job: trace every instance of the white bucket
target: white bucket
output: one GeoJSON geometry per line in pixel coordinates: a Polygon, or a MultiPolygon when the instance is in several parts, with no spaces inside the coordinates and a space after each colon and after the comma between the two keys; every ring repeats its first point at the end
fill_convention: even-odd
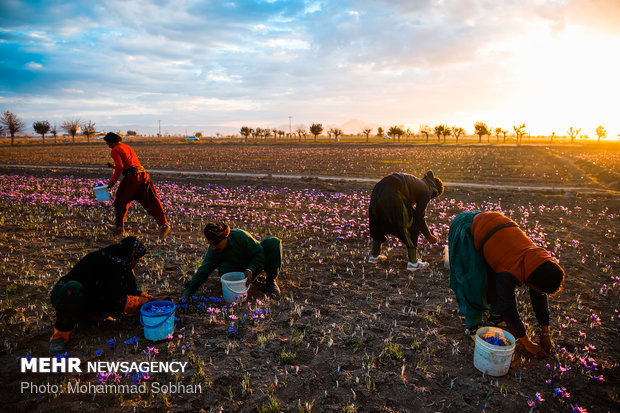
{"type": "Polygon", "coordinates": [[[220,278],[222,286],[223,296],[224,300],[228,303],[237,302],[244,302],[247,298],[247,293],[250,287],[248,281],[243,272],[230,272],[222,275],[220,278]]]}
{"type": "Polygon", "coordinates": [[[499,377],[508,373],[515,347],[515,339],[513,335],[503,329],[494,327],[482,327],[477,330],[475,339],[474,366],[480,371],[488,375],[499,377]],[[503,346],[495,345],[487,342],[482,338],[489,333],[498,336],[508,342],[509,346],[503,346]]]}
{"type": "Polygon", "coordinates": [[[106,185],[98,185],[93,188],[93,189],[95,196],[98,201],[103,202],[111,200],[111,195],[106,185]]]}

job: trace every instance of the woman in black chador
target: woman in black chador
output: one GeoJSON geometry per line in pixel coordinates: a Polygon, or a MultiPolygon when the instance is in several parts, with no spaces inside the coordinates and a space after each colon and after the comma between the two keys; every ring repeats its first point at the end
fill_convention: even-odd
{"type": "Polygon", "coordinates": [[[428,171],[422,179],[403,173],[394,173],[385,177],[374,186],[370,200],[369,215],[370,235],[372,239],[372,245],[369,259],[369,263],[377,263],[388,258],[381,253],[382,244],[387,240],[386,234],[395,235],[408,249],[408,259],[407,270],[412,271],[429,267],[428,263],[418,260],[416,246],[421,232],[429,243],[435,243],[439,240],[428,229],[425,219],[425,210],[430,200],[441,195],[443,191],[443,184],[441,180],[435,177],[432,171],[428,171]]]}

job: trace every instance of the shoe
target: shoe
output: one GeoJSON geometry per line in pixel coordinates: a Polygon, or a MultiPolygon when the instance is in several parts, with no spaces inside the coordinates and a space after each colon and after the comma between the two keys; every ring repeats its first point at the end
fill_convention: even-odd
{"type": "Polygon", "coordinates": [[[507,323],[503,320],[503,318],[501,314],[497,314],[491,313],[488,318],[487,321],[487,325],[501,328],[505,328],[507,327],[507,323]]]}
{"type": "Polygon", "coordinates": [[[64,347],[65,343],[63,338],[62,338],[51,339],[50,344],[49,351],[50,355],[55,355],[64,352],[64,347]]]}
{"type": "Polygon", "coordinates": [[[265,289],[267,293],[274,297],[278,297],[280,294],[280,289],[275,280],[268,280],[265,285],[265,289]]]}
{"type": "Polygon", "coordinates": [[[407,270],[410,271],[415,271],[420,269],[424,269],[428,268],[429,264],[428,262],[423,262],[419,260],[416,263],[408,262],[407,266],[407,270]]]}
{"type": "Polygon", "coordinates": [[[369,257],[368,262],[372,264],[376,264],[387,259],[387,256],[386,256],[382,254],[376,257],[370,256],[369,257]]]}
{"type": "Polygon", "coordinates": [[[477,330],[482,326],[479,324],[472,327],[468,328],[465,329],[465,333],[471,340],[475,342],[476,340],[476,334],[477,330]]]}
{"type": "Polygon", "coordinates": [[[167,223],[163,224],[159,227],[159,236],[160,238],[164,238],[168,235],[171,230],[171,226],[167,223]]]}
{"type": "Polygon", "coordinates": [[[122,227],[120,227],[114,224],[110,224],[106,226],[108,227],[108,228],[112,233],[117,235],[121,235],[125,234],[124,228],[122,227]]]}

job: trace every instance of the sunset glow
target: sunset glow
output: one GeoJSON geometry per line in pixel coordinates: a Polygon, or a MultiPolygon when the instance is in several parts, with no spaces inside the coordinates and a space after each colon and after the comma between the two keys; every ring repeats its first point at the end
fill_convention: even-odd
{"type": "Polygon", "coordinates": [[[620,93],[620,27],[620,3],[614,0],[588,1],[456,2],[323,1],[215,2],[189,1],[180,6],[175,3],[108,1],[105,10],[88,2],[15,1],[0,4],[0,109],[15,112],[29,125],[42,118],[57,123],[68,118],[93,119],[101,129],[135,129],[149,134],[155,131],[160,119],[168,133],[201,130],[206,133],[237,133],[241,126],[283,127],[291,116],[294,127],[318,123],[340,127],[344,124],[378,126],[402,125],[416,131],[421,124],[445,124],[462,126],[470,134],[476,121],[511,130],[513,125],[525,123],[531,135],[564,134],[570,126],[583,129],[581,134],[594,138],[597,125],[606,128],[608,139],[617,139],[620,132],[617,97],[620,93]]]}

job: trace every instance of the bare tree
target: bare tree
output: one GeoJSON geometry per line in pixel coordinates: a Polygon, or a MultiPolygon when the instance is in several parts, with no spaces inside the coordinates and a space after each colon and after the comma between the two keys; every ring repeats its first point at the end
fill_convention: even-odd
{"type": "Polygon", "coordinates": [[[62,130],[63,129],[72,136],[73,143],[75,143],[75,136],[78,132],[80,129],[80,120],[78,119],[71,119],[73,120],[64,121],[61,126],[62,130]]]}
{"type": "Polygon", "coordinates": [[[248,138],[253,132],[254,131],[250,128],[246,126],[242,126],[240,130],[240,134],[245,137],[245,143],[247,143],[248,138]]]}
{"type": "Polygon", "coordinates": [[[258,140],[261,138],[262,138],[263,132],[262,128],[258,127],[253,130],[253,137],[258,140]]]}
{"type": "Polygon", "coordinates": [[[314,142],[318,141],[317,140],[317,137],[322,133],[323,129],[323,128],[322,124],[318,123],[313,123],[310,128],[310,132],[314,137],[314,142]]]}
{"type": "Polygon", "coordinates": [[[601,138],[607,137],[606,136],[607,132],[606,132],[605,128],[602,127],[602,125],[600,125],[596,128],[596,132],[598,139],[598,143],[600,143],[601,138]]]}
{"type": "Polygon", "coordinates": [[[475,126],[475,132],[479,137],[479,143],[481,143],[482,136],[486,135],[490,135],[489,127],[485,124],[487,123],[481,122],[480,121],[475,123],[474,128],[475,126]]]}
{"type": "Polygon", "coordinates": [[[328,135],[333,135],[334,137],[334,141],[335,143],[339,141],[338,140],[339,136],[343,135],[343,131],[341,129],[335,128],[331,128],[328,133],[330,134],[328,135]]]}
{"type": "Polygon", "coordinates": [[[46,119],[45,121],[36,121],[33,123],[33,127],[34,131],[42,136],[42,143],[46,142],[45,141],[45,134],[47,134],[51,128],[49,123],[46,119]]]}
{"type": "Polygon", "coordinates": [[[387,134],[393,138],[393,141],[397,140],[396,139],[397,136],[400,143],[400,138],[404,133],[404,131],[398,126],[391,126],[388,130],[387,134]]]}
{"type": "Polygon", "coordinates": [[[451,128],[452,134],[455,138],[457,144],[458,142],[458,140],[461,135],[465,135],[465,131],[462,127],[458,127],[454,126],[451,128]]]}
{"type": "Polygon", "coordinates": [[[425,135],[426,139],[426,143],[430,142],[429,141],[429,136],[431,132],[430,126],[425,124],[419,127],[419,131],[420,133],[425,135]]]}
{"type": "Polygon", "coordinates": [[[503,136],[503,143],[506,143],[507,133],[508,135],[508,130],[504,130],[502,129],[501,133],[503,136]]]}
{"type": "Polygon", "coordinates": [[[581,128],[577,129],[575,129],[571,126],[567,132],[570,138],[570,142],[573,143],[576,137],[577,137],[581,130],[581,128]]]}
{"type": "Polygon", "coordinates": [[[305,127],[300,127],[296,129],[296,132],[298,136],[298,141],[301,142],[303,137],[305,139],[306,135],[307,137],[307,132],[305,129],[305,127]]]}
{"type": "Polygon", "coordinates": [[[513,126],[513,130],[514,130],[518,146],[522,143],[523,136],[524,136],[526,132],[525,133],[526,124],[522,124],[517,126],[515,125],[513,126]]]}
{"type": "Polygon", "coordinates": [[[370,142],[369,141],[369,134],[373,131],[369,128],[367,128],[362,131],[362,132],[366,137],[366,143],[370,142]]]}
{"type": "Polygon", "coordinates": [[[55,123],[54,126],[50,129],[50,133],[54,138],[54,144],[57,144],[57,128],[55,123]]]}
{"type": "Polygon", "coordinates": [[[394,132],[395,132],[396,136],[397,136],[398,142],[402,142],[401,141],[402,136],[405,134],[405,131],[402,126],[397,126],[394,132]]]}
{"type": "Polygon", "coordinates": [[[452,132],[451,131],[450,127],[446,126],[448,125],[443,125],[442,138],[443,136],[443,143],[446,143],[446,140],[447,136],[450,136],[452,132]]]}
{"type": "Polygon", "coordinates": [[[15,134],[21,131],[25,128],[25,125],[21,119],[16,115],[9,111],[6,111],[0,115],[0,122],[7,130],[11,137],[11,145],[14,145],[14,140],[15,134]]]}
{"type": "Polygon", "coordinates": [[[95,125],[95,123],[90,120],[89,119],[88,123],[84,123],[82,126],[82,130],[83,134],[87,137],[87,142],[90,143],[90,138],[96,134],[95,125]]]}
{"type": "Polygon", "coordinates": [[[445,127],[445,125],[436,125],[434,128],[434,133],[437,137],[438,139],[438,143],[442,142],[441,141],[441,136],[443,135],[445,127]]]}
{"type": "Polygon", "coordinates": [[[500,127],[496,127],[494,130],[496,137],[496,143],[499,143],[499,138],[502,133],[502,128],[500,127]]]}

